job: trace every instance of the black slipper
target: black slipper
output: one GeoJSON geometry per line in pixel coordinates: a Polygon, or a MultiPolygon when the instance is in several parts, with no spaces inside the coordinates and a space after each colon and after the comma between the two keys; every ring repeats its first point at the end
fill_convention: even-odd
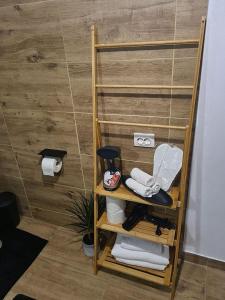
{"type": "Polygon", "coordinates": [[[132,177],[128,175],[122,175],[122,182],[125,187],[131,192],[142,199],[152,203],[154,204],[166,206],[171,206],[173,202],[172,198],[171,197],[168,193],[161,189],[160,190],[157,194],[155,194],[150,197],[145,197],[141,196],[135,192],[127,186],[126,181],[129,177],[130,178],[132,177]]]}

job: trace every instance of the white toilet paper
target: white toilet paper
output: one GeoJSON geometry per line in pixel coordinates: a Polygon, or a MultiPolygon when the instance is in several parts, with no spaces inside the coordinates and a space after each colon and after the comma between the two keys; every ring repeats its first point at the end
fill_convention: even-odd
{"type": "Polygon", "coordinates": [[[57,159],[55,158],[50,157],[46,157],[42,159],[42,163],[41,164],[43,175],[52,176],[53,176],[61,170],[62,166],[62,161],[57,161],[57,159]]]}
{"type": "Polygon", "coordinates": [[[126,204],[126,201],[118,199],[111,197],[106,197],[106,205],[107,215],[107,219],[110,224],[120,224],[124,222],[126,218],[125,217],[125,212],[124,212],[126,204]]]}

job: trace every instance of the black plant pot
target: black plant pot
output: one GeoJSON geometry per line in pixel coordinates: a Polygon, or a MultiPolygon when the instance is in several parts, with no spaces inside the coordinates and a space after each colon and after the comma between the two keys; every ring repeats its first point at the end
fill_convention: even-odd
{"type": "Polygon", "coordinates": [[[92,233],[88,234],[86,234],[83,236],[82,243],[84,255],[88,256],[89,257],[93,257],[94,255],[94,234],[92,233]]]}

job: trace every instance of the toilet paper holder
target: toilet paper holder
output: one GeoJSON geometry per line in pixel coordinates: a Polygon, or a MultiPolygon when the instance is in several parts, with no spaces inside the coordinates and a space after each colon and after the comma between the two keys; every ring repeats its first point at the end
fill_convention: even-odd
{"type": "Polygon", "coordinates": [[[63,162],[63,158],[67,153],[67,151],[63,150],[49,149],[45,149],[38,153],[38,154],[42,156],[42,161],[41,166],[43,174],[43,175],[52,176],[57,176],[61,174],[62,172],[63,162]]]}
{"type": "Polygon", "coordinates": [[[38,154],[42,156],[42,158],[46,157],[50,157],[63,160],[64,157],[67,153],[67,151],[63,150],[49,149],[47,148],[43,150],[38,153],[38,154]]]}

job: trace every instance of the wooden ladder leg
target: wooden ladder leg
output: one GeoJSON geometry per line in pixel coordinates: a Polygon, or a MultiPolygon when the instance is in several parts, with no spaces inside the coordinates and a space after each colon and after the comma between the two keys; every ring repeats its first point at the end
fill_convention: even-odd
{"type": "Polygon", "coordinates": [[[98,257],[99,244],[98,231],[97,225],[98,215],[98,202],[97,195],[94,191],[94,262],[93,260],[94,266],[94,274],[97,274],[98,268],[98,263],[97,265],[98,257]]]}
{"type": "Polygon", "coordinates": [[[98,167],[96,149],[97,151],[97,129],[96,122],[98,110],[97,109],[97,102],[96,81],[96,51],[95,47],[96,41],[96,34],[95,27],[94,24],[91,28],[92,50],[92,88],[93,120],[93,167],[94,171],[93,178],[94,176],[93,184],[94,200],[93,198],[94,204],[94,259],[93,257],[94,272],[96,275],[98,267],[97,263],[98,259],[98,231],[97,227],[98,215],[98,198],[95,190],[96,190],[97,185],[98,167]]]}
{"type": "Polygon", "coordinates": [[[201,65],[201,59],[203,51],[204,39],[206,20],[203,16],[201,21],[200,36],[199,41],[199,45],[195,70],[194,81],[194,87],[192,97],[191,106],[191,110],[189,124],[186,129],[184,140],[184,146],[183,161],[181,173],[180,192],[180,197],[181,207],[179,208],[177,222],[177,231],[176,236],[177,242],[175,247],[174,268],[173,267],[172,283],[171,300],[173,300],[175,296],[176,287],[178,278],[177,273],[178,275],[179,256],[181,252],[181,245],[183,240],[184,222],[185,213],[186,207],[186,203],[187,189],[188,179],[187,181],[189,170],[189,159],[191,151],[192,144],[193,130],[193,125],[195,116],[197,99],[199,81],[200,77],[201,65]]]}

